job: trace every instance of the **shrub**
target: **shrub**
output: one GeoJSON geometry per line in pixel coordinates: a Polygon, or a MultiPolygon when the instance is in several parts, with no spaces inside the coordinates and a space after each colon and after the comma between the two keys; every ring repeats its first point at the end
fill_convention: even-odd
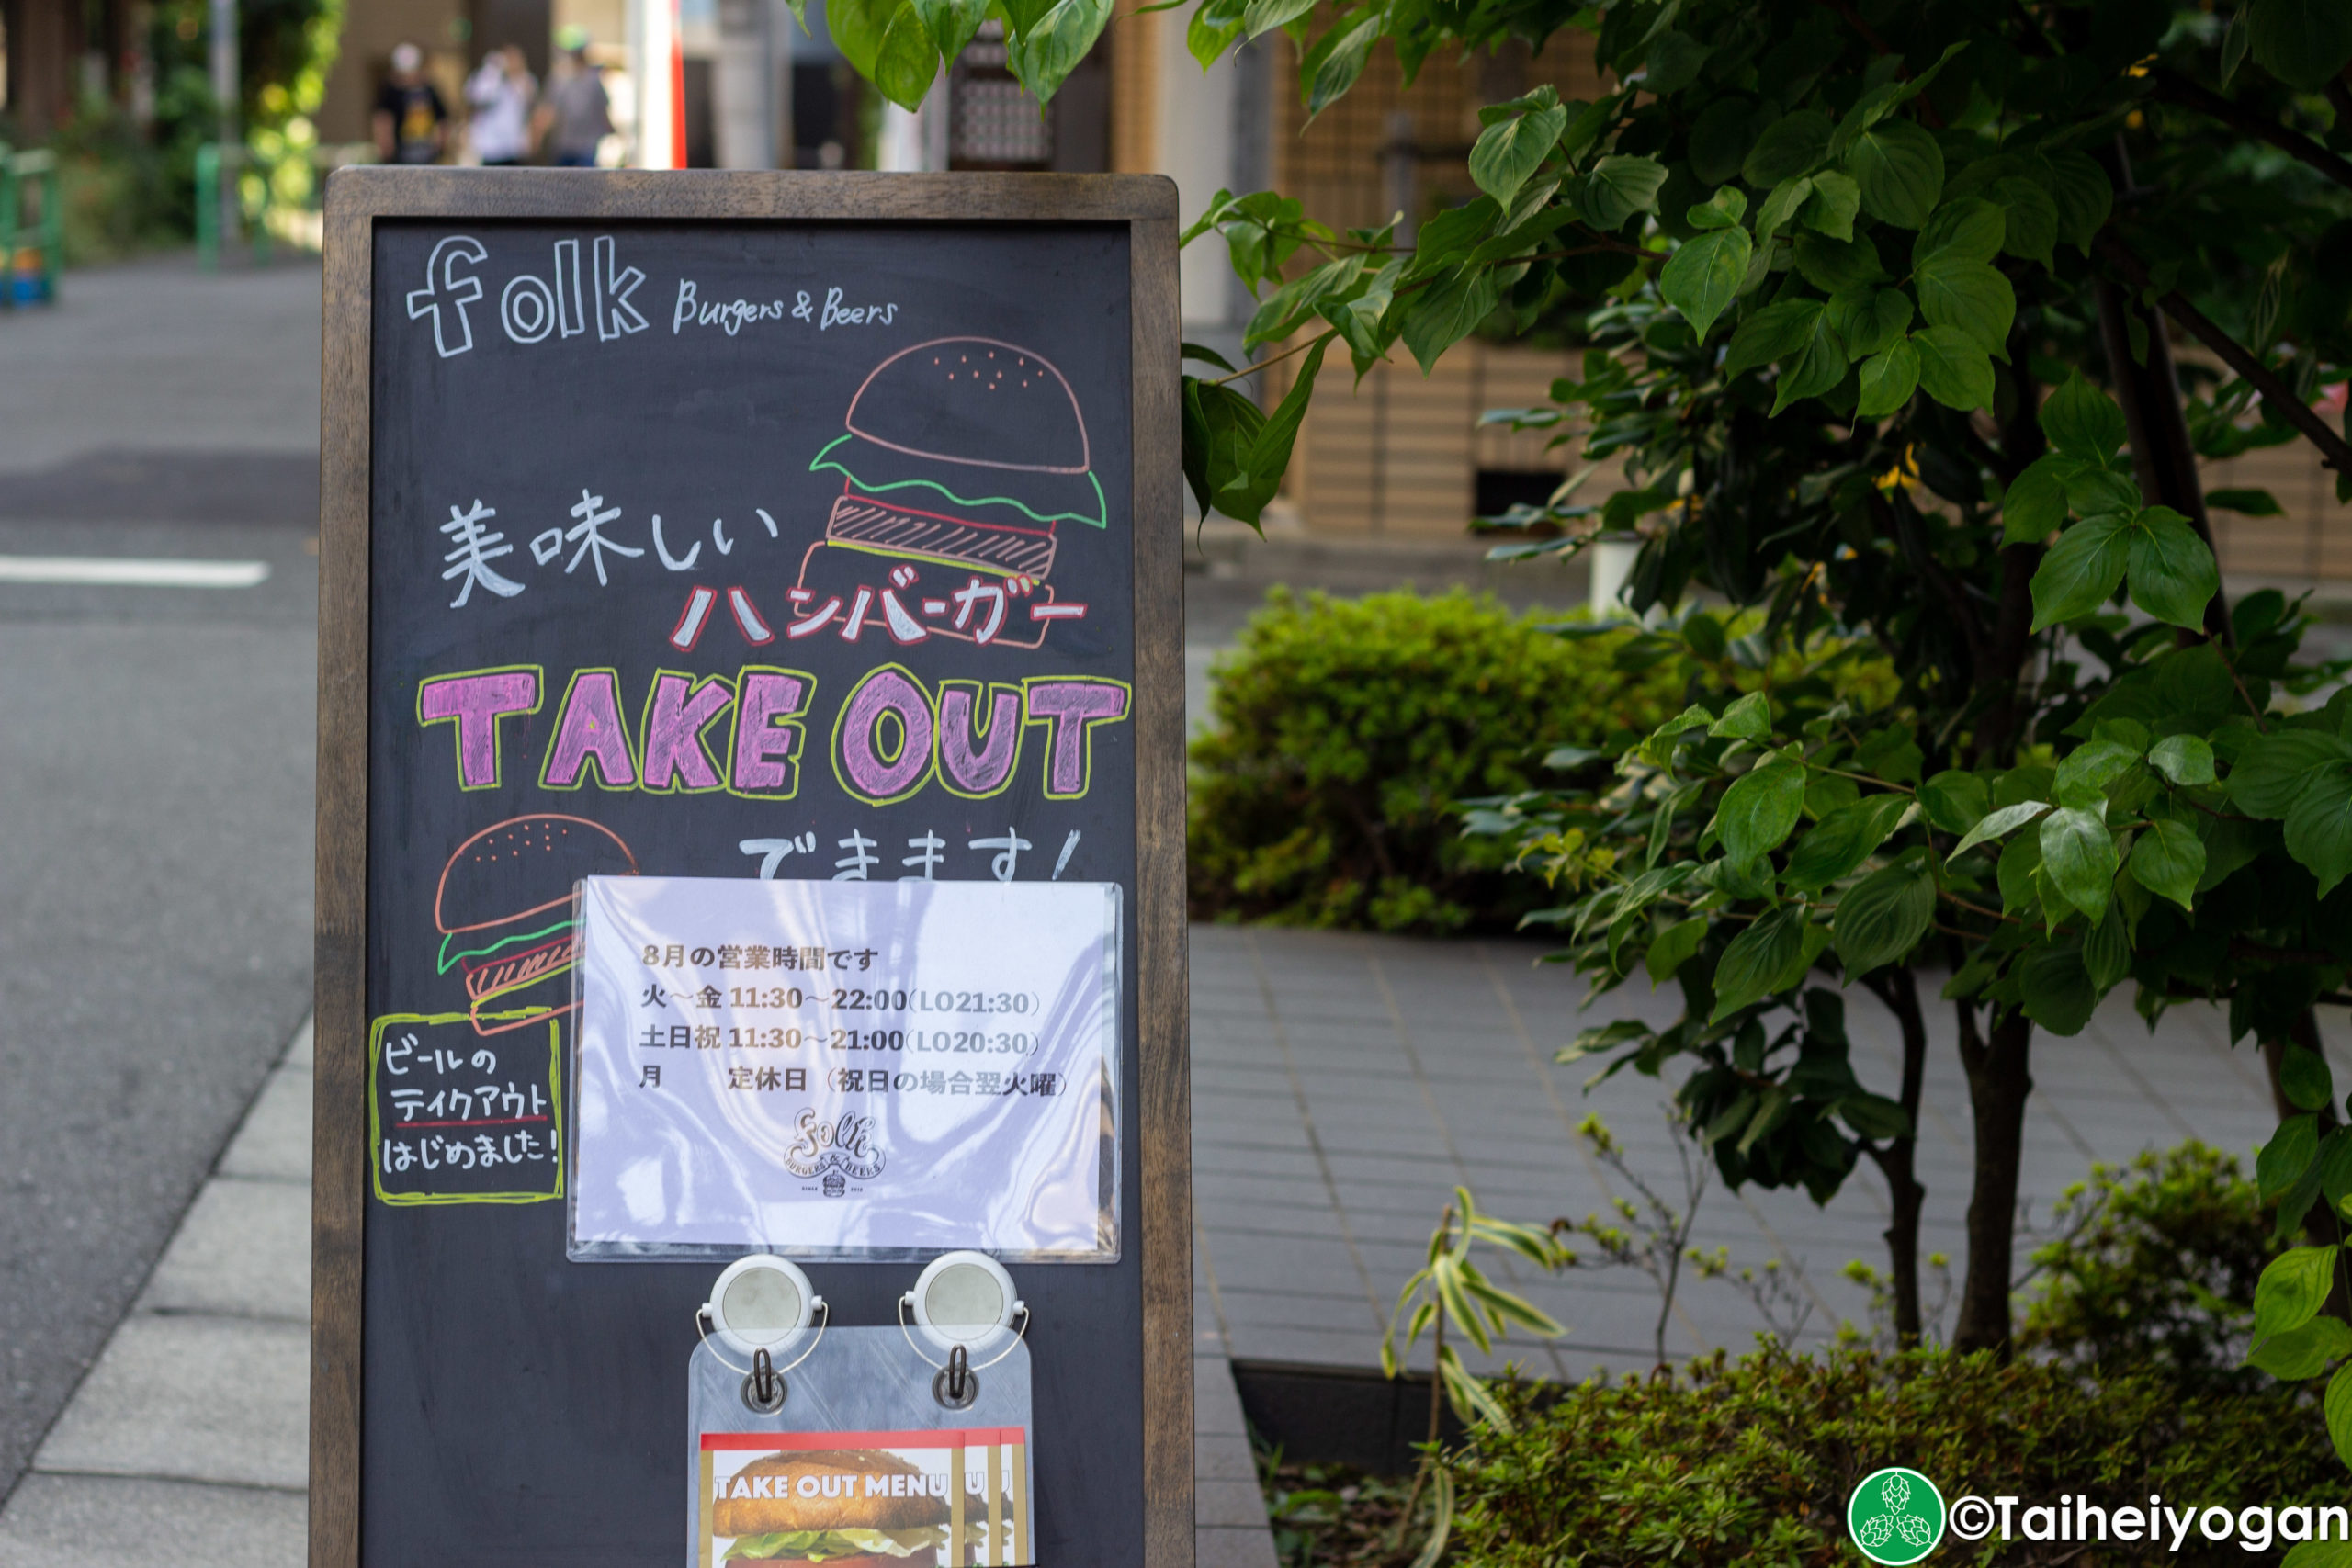
{"type": "Polygon", "coordinates": [[[1681,678],[1663,668],[1628,674],[1612,667],[1612,654],[1632,634],[1565,638],[1542,630],[1543,615],[1514,615],[1487,597],[1383,592],[1351,601],[1276,590],[1214,672],[1210,730],[1192,744],[1191,897],[1194,916],[1397,931],[1506,928],[1545,898],[1540,881],[1506,876],[1512,847],[1496,839],[1464,839],[1453,806],[1464,797],[1512,794],[1530,788],[1547,752],[1561,746],[1598,747],[1618,731],[1646,731],[1677,711],[1681,678]]]}
{"type": "MultiPolygon", "coordinates": [[[[1920,1350],[1894,1358],[1850,1348],[1804,1358],[1771,1350],[1732,1362],[1720,1354],[1671,1378],[1615,1383],[1597,1380],[1566,1391],[1500,1389],[1517,1429],[1482,1428],[1453,1461],[1458,1502],[1451,1562],[1458,1568],[1575,1568],[1581,1564],[1841,1564],[1857,1561],[1845,1531],[1844,1510],[1853,1486],[1881,1465],[1904,1464],[1929,1475],[1947,1497],[2017,1495],[2020,1509],[2082,1494],[2102,1507],[2142,1506],[2156,1493],[2170,1506],[2343,1506],[2341,1471],[2307,1397],[2285,1391],[2184,1394],[2164,1377],[2141,1371],[2093,1379],[2066,1365],[1920,1350]]],[[[2165,1543],[2095,1547],[2098,1563],[2252,1561],[2236,1542],[2209,1543],[2191,1529],[2178,1557],[2165,1543]]],[[[2064,1548],[1996,1538],[1976,1548],[1948,1540],[1944,1551],[1994,1562],[2055,1562],[2064,1548]]]]}
{"type": "Polygon", "coordinates": [[[2094,1166],[2089,1180],[2066,1191],[2056,1209],[2063,1234],[2032,1254],[2041,1289],[2027,1306],[2018,1347],[2086,1369],[2144,1366],[2187,1386],[2256,1387],[2268,1381],[2240,1367],[2250,1341],[2256,1283],[2274,1250],[2266,1244],[2271,1218],[2255,1182],[2243,1176],[2236,1159],[2194,1140],[2166,1152],[2143,1152],[2127,1168],[2094,1166]]]}

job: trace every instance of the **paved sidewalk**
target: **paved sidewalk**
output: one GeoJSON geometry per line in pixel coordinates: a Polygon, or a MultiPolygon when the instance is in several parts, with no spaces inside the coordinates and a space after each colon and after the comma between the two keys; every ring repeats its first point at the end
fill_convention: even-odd
{"type": "MultiPolygon", "coordinates": [[[[1398,1288],[1424,1259],[1428,1236],[1457,1184],[1470,1186],[1483,1209],[1535,1224],[1604,1209],[1623,1186],[1589,1157],[1573,1129],[1595,1112],[1620,1136],[1634,1169],[1666,1192],[1679,1191],[1679,1159],[1662,1108],[1668,1088],[1628,1071],[1586,1095],[1596,1063],[1555,1066],[1553,1053],[1590,1020],[1632,1014],[1667,1022],[1679,1014],[1679,993],[1634,980],[1582,1019],[1583,981],[1538,959],[1545,946],[1529,942],[1449,942],[1238,927],[1194,927],[1191,943],[1198,1313],[1234,1359],[1371,1369],[1398,1288]]],[[[2052,1201],[2096,1161],[2116,1162],[2195,1135],[2251,1163],[2276,1122],[2253,1048],[2230,1051],[2213,1009],[2177,1008],[2152,1035],[2120,996],[2077,1038],[2036,1037],[2020,1197],[2045,1227],[2052,1201]]],[[[1886,1189],[1866,1160],[1826,1209],[1798,1191],[1706,1192],[1693,1239],[1753,1267],[1773,1258],[1802,1275],[1813,1311],[1803,1337],[1816,1342],[1867,1316],[1867,1294],[1838,1276],[1852,1258],[1883,1267],[1886,1189]]],[[[1489,1268],[1569,1327],[1560,1342],[1506,1341],[1487,1367],[1513,1359],[1538,1375],[1564,1379],[1649,1367],[1659,1298],[1645,1278],[1627,1271],[1577,1271],[1546,1278],[1499,1254],[1489,1268]]],[[[1922,1248],[1962,1260],[1970,1172],[1970,1114],[1947,1005],[1928,1000],[1931,1034],[1918,1169],[1927,1191],[1922,1248]]],[[[1669,1356],[1750,1345],[1764,1321],[1744,1294],[1686,1271],[1667,1336],[1669,1356]]],[[[1894,1021],[1859,989],[1847,1001],[1859,1077],[1888,1093],[1899,1072],[1894,1021]]],[[[2352,1076],[2340,1038],[2332,1055],[2340,1082],[2352,1076]]]]}
{"type": "Polygon", "coordinates": [[[311,1030],[306,1021],[260,1092],[137,1301],[40,1449],[0,1517],[0,1568],[80,1568],[92,1562],[169,1561],[174,1568],[294,1568],[305,1560],[311,1077],[311,1030]]]}

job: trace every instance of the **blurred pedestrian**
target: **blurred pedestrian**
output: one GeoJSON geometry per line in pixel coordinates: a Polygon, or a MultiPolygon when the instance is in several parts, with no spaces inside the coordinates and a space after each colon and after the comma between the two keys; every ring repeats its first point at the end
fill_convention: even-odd
{"type": "Polygon", "coordinates": [[[532,112],[537,95],[537,85],[518,46],[509,44],[488,53],[464,90],[472,112],[468,130],[469,143],[480,163],[486,166],[512,166],[523,163],[532,151],[532,112]]]}
{"type": "Polygon", "coordinates": [[[551,134],[551,152],[555,164],[567,167],[594,167],[601,141],[613,130],[609,99],[601,69],[587,60],[587,38],[576,28],[566,28],[562,52],[554,70],[537,118],[542,134],[551,134]]]}
{"type": "Polygon", "coordinates": [[[407,164],[424,164],[437,162],[444,150],[449,112],[438,91],[424,75],[424,55],[416,44],[403,42],[392,50],[390,73],[379,94],[373,118],[374,136],[379,156],[386,162],[407,164]]]}

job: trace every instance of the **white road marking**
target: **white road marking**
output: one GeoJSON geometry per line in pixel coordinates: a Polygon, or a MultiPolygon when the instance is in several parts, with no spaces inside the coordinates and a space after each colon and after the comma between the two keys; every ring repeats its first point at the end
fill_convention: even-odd
{"type": "Polygon", "coordinates": [[[94,558],[0,555],[0,582],[58,584],[224,589],[249,588],[262,583],[271,573],[267,561],[118,558],[94,558]]]}

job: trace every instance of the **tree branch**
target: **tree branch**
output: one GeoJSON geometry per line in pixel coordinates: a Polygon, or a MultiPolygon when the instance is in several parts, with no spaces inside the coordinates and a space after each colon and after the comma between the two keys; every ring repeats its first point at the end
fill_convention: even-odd
{"type": "Polygon", "coordinates": [[[1317,343],[1338,336],[1337,328],[1331,328],[1319,334],[1304,339],[1292,346],[1265,359],[1250,364],[1227,375],[1216,378],[1204,384],[1212,387],[1222,386],[1264,370],[1271,367],[1313,347],[1317,343]]]}
{"type": "MultiPolygon", "coordinates": [[[[2161,310],[2199,340],[2262,395],[2266,404],[2321,450],[2325,466],[2352,476],[2352,443],[2348,443],[2295,394],[2286,382],[2193,305],[2178,289],[2164,294],[2156,302],[2161,310]]],[[[2144,294],[2151,287],[2148,271],[2136,256],[2116,238],[2103,238],[2100,251],[2122,271],[2136,289],[2144,294]]]]}
{"type": "Polygon", "coordinates": [[[2352,189],[2352,163],[2306,136],[2259,115],[2168,68],[2157,67],[2151,73],[2156,99],[2179,105],[2270,144],[2341,186],[2352,189]]]}
{"type": "MultiPolygon", "coordinates": [[[[1883,57],[1895,55],[1894,51],[1849,0],[1822,0],[1840,16],[1875,54],[1883,57]]],[[[1923,95],[1915,99],[1922,117],[1935,129],[1943,130],[1944,124],[1939,115],[1923,95]]],[[[1910,81],[1915,74],[1905,67],[1900,70],[1902,80],[1910,81]]]]}

